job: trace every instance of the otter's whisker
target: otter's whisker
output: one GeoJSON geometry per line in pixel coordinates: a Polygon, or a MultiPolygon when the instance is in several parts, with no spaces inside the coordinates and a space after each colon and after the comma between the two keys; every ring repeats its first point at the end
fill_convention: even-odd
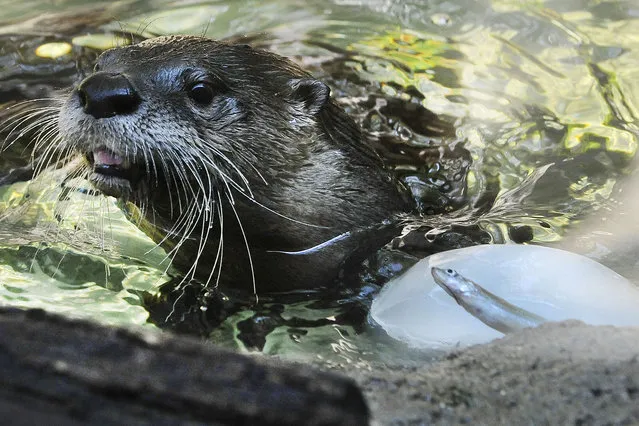
{"type": "MultiPolygon", "coordinates": [[[[72,207],[73,207],[76,212],[76,216],[80,218],[85,217],[85,212],[87,209],[87,203],[93,204],[96,200],[88,197],[84,197],[81,204],[78,206],[74,204],[73,205],[69,204],[65,207],[62,207],[62,210],[59,209],[62,199],[60,198],[56,201],[54,207],[54,211],[57,211],[59,216],[64,218],[68,218],[67,210],[72,207]]],[[[76,241],[77,236],[80,231],[80,227],[76,224],[69,238],[70,241],[72,242],[76,241]]],[[[81,173],[88,174],[87,170],[79,170],[77,176],[80,177],[81,173]]],[[[58,227],[58,234],[56,238],[57,240],[63,228],[58,227]]],[[[69,189],[73,190],[73,187],[69,188],[69,189]]],[[[91,206],[89,204],[89,209],[91,206]]]]}
{"type": "MultiPolygon", "coordinates": [[[[47,220],[46,224],[43,228],[44,232],[43,236],[43,240],[37,247],[30,266],[30,270],[32,272],[38,255],[44,247],[46,247],[45,241],[59,241],[61,240],[60,236],[63,230],[60,226],[55,226],[55,223],[47,220]]],[[[45,189],[39,198],[49,198],[51,193],[54,191],[54,188],[45,189]]],[[[66,249],[57,264],[56,270],[59,270],[61,264],[64,260],[68,252],[66,249]]],[[[68,241],[73,243],[75,235],[79,229],[76,228],[68,241]]],[[[54,202],[53,211],[58,212],[59,201],[54,202]]],[[[60,213],[56,213],[56,218],[59,214],[62,218],[67,214],[63,211],[60,213]]],[[[80,209],[80,215],[81,217],[84,210],[84,202],[83,205],[80,209]]],[[[37,222],[42,228],[42,218],[37,222]]],[[[74,174],[74,171],[69,172],[74,174]]]]}
{"type": "Polygon", "coordinates": [[[175,289],[177,290],[181,289],[182,291],[180,295],[176,298],[172,306],[172,308],[163,321],[167,322],[176,311],[177,305],[181,298],[185,296],[186,292],[186,290],[184,286],[183,288],[184,282],[180,282],[175,289]]]}
{"type": "Polygon", "coordinates": [[[265,185],[269,185],[268,181],[265,178],[262,174],[253,163],[253,162],[248,159],[247,156],[238,150],[238,151],[235,152],[235,156],[236,155],[244,160],[256,173],[265,185]]]}
{"type": "MultiPolygon", "coordinates": [[[[215,218],[215,213],[220,209],[219,200],[218,202],[216,207],[212,199],[212,192],[213,184],[210,173],[206,173],[207,180],[209,191],[206,196],[208,199],[205,203],[205,214],[202,218],[201,228],[202,228],[196,257],[192,274],[193,278],[194,277],[200,257],[205,249],[215,218]]],[[[207,287],[213,270],[215,270],[216,265],[214,264],[211,272],[204,285],[207,287]]],[[[221,233],[218,245],[218,253],[219,253],[222,235],[221,233]]],[[[217,198],[219,199],[219,192],[217,192],[218,196],[217,198]]],[[[216,255],[216,263],[217,261],[217,253],[216,255]]]]}
{"type": "Polygon", "coordinates": [[[54,162],[53,159],[56,153],[57,145],[62,142],[59,135],[55,135],[55,137],[40,156],[39,158],[33,160],[34,162],[34,175],[38,175],[47,167],[53,164],[62,164],[66,163],[68,159],[72,158],[73,154],[73,146],[69,146],[64,149],[57,151],[57,158],[54,162]]]}
{"type": "Polygon", "coordinates": [[[306,226],[313,228],[324,229],[329,229],[329,227],[325,226],[312,224],[294,219],[280,213],[270,208],[259,202],[255,199],[247,196],[247,195],[240,192],[245,198],[251,202],[277,216],[287,220],[291,222],[306,226]]]}
{"type": "Polygon", "coordinates": [[[42,121],[37,117],[44,116],[46,121],[46,115],[50,114],[52,115],[57,113],[57,109],[48,108],[41,110],[32,110],[24,116],[19,115],[15,121],[9,120],[9,123],[1,128],[0,132],[4,132],[9,128],[11,128],[10,132],[6,135],[2,145],[0,145],[0,151],[7,149],[23,137],[27,133],[35,128],[39,128],[42,124],[42,121]],[[19,128],[21,132],[11,140],[14,134],[19,128]],[[32,122],[24,127],[20,127],[26,122],[32,122]]]}
{"type": "Polygon", "coordinates": [[[20,101],[6,107],[5,106],[5,110],[9,110],[24,106],[33,103],[53,101],[53,102],[57,102],[60,100],[54,97],[46,97],[44,98],[37,98],[20,101]]]}
{"type": "Polygon", "coordinates": [[[217,267],[217,275],[214,288],[218,288],[222,272],[224,249],[223,251],[224,243],[224,218],[222,202],[221,196],[219,191],[216,191],[217,197],[216,196],[219,224],[219,231],[220,235],[218,243],[218,247],[213,267],[209,276],[207,280],[207,285],[213,273],[217,267]]]}
{"type": "MultiPolygon", "coordinates": [[[[187,225],[184,232],[180,236],[178,241],[173,248],[167,253],[166,260],[169,261],[166,268],[165,273],[166,273],[175,259],[180,249],[187,240],[195,228],[197,222],[195,218],[200,216],[190,216],[189,218],[191,221],[187,225]]],[[[181,282],[185,282],[192,278],[192,268],[183,273],[184,276],[181,282]]]]}
{"type": "MultiPolygon", "coordinates": [[[[43,152],[38,156],[43,160],[36,160],[35,154],[36,154],[37,147],[35,147],[31,155],[32,161],[40,161],[41,164],[49,164],[53,154],[57,149],[57,144],[61,142],[60,136],[54,131],[52,132],[47,132],[47,133],[42,142],[44,147],[43,152]]],[[[40,171],[43,169],[36,167],[35,170],[40,171]]],[[[64,150],[60,150],[60,152],[64,152],[64,150]]]]}
{"type": "Polygon", "coordinates": [[[230,165],[232,169],[236,172],[245,185],[246,189],[251,197],[253,196],[249,185],[249,181],[241,170],[237,167],[235,163],[231,160],[218,149],[209,145],[209,147],[216,157],[220,158],[230,165]]]}
{"type": "MultiPolygon", "coordinates": [[[[26,133],[25,129],[19,128],[22,124],[43,115],[57,111],[57,108],[49,107],[42,107],[40,108],[34,108],[21,111],[11,115],[6,119],[6,123],[0,128],[0,132],[4,132],[11,128],[9,135],[8,133],[7,138],[11,136],[16,129],[22,129],[21,132],[26,133]]],[[[38,126],[40,122],[39,120],[35,120],[31,125],[38,126]]]]}
{"type": "MultiPolygon", "coordinates": [[[[178,178],[176,174],[179,176],[180,172],[177,167],[173,168],[178,171],[173,172],[167,163],[166,156],[160,152],[159,159],[162,167],[162,171],[167,175],[166,183],[168,196],[169,196],[169,213],[171,217],[174,216],[175,203],[173,193],[172,185],[175,185],[175,192],[178,194],[177,199],[178,209],[182,211],[182,200],[180,195],[178,178]]],[[[156,187],[158,183],[158,174],[159,174],[155,160],[153,158],[153,164],[155,175],[156,187]]],[[[174,165],[174,160],[170,156],[171,165],[174,165]]],[[[181,178],[183,188],[186,189],[183,182],[181,178]]],[[[147,164],[147,173],[149,173],[148,168],[147,164]]]]}
{"type": "MultiPolygon", "coordinates": [[[[228,191],[227,192],[227,196],[232,193],[229,187],[228,181],[230,181],[233,187],[248,200],[262,208],[276,215],[292,222],[311,227],[318,228],[327,228],[327,227],[312,224],[294,219],[284,215],[262,204],[255,199],[249,186],[248,185],[248,181],[244,176],[243,180],[245,183],[249,194],[246,194],[242,187],[220,170],[219,167],[210,160],[205,157],[206,153],[200,150],[201,154],[205,160],[206,164],[211,165],[219,176],[223,179],[228,191]]],[[[238,173],[242,172],[228,158],[224,156],[223,159],[227,160],[235,169],[238,173]]],[[[235,202],[231,194],[231,204],[235,202]]],[[[214,149],[214,152],[221,154],[218,150],[214,149]]]]}
{"type": "Polygon", "coordinates": [[[247,180],[246,181],[246,191],[243,186],[239,184],[228,175],[222,171],[216,163],[211,159],[207,158],[206,153],[199,148],[196,148],[202,157],[202,160],[205,165],[212,167],[215,172],[220,178],[224,180],[227,187],[230,185],[234,187],[242,193],[248,191],[249,196],[253,196],[247,180]]]}
{"type": "Polygon", "coordinates": [[[34,157],[36,152],[44,145],[48,144],[51,138],[52,138],[57,134],[57,130],[54,122],[55,118],[54,118],[48,122],[44,122],[42,125],[42,129],[40,130],[36,139],[34,145],[31,155],[32,159],[34,157]]]}
{"type": "Polygon", "coordinates": [[[179,239],[171,250],[167,252],[165,259],[173,261],[179,249],[190,236],[191,232],[194,230],[196,221],[202,213],[197,207],[197,199],[194,199],[186,212],[180,215],[174,225],[170,229],[166,231],[166,235],[161,240],[158,244],[159,245],[170,240],[171,236],[177,236],[179,239]]]}
{"type": "Polygon", "coordinates": [[[250,247],[249,246],[248,239],[241,220],[235,206],[231,203],[231,208],[234,214],[241,232],[243,238],[247,253],[249,261],[250,266],[252,283],[253,287],[253,293],[256,299],[256,304],[258,300],[258,296],[256,286],[255,271],[250,247]]]}
{"type": "MultiPolygon", "coordinates": [[[[212,217],[208,217],[214,214],[215,210],[210,208],[210,204],[204,204],[204,208],[200,212],[199,218],[201,219],[201,226],[196,255],[191,268],[187,273],[187,276],[191,274],[191,278],[194,278],[201,255],[205,248],[211,228],[208,223],[212,223],[212,217]]],[[[207,177],[209,181],[209,187],[211,187],[210,175],[207,173],[207,177]]],[[[189,231],[189,235],[195,228],[194,227],[189,231]]],[[[204,193],[204,188],[201,189],[204,193]]],[[[194,225],[197,222],[193,221],[194,225]]]]}
{"type": "MultiPolygon", "coordinates": [[[[195,189],[191,187],[191,181],[190,177],[194,178],[199,187],[205,192],[206,188],[197,171],[197,159],[192,157],[191,153],[180,147],[176,148],[177,155],[170,158],[173,168],[178,171],[178,177],[180,178],[182,185],[185,190],[187,189],[187,184],[192,196],[196,198],[196,193],[195,189]],[[182,161],[176,161],[179,157],[182,161]]],[[[185,194],[186,197],[189,194],[185,194]]]]}

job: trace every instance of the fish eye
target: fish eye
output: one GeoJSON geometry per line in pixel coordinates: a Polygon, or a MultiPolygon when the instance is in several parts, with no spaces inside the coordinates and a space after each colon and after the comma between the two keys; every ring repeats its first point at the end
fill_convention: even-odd
{"type": "Polygon", "coordinates": [[[455,271],[454,270],[449,268],[449,269],[446,270],[446,273],[450,275],[454,275],[455,273],[455,271]]]}
{"type": "Polygon", "coordinates": [[[214,95],[214,90],[211,84],[204,82],[197,82],[190,87],[188,93],[189,97],[197,104],[201,106],[205,106],[209,105],[213,101],[214,95]]]}

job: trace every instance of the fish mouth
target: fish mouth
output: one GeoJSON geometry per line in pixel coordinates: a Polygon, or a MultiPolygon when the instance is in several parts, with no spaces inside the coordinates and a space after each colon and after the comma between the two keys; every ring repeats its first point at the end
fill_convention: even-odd
{"type": "Polygon", "coordinates": [[[125,158],[121,155],[104,147],[100,147],[88,152],[83,153],[92,170],[89,180],[98,190],[106,195],[112,196],[118,198],[126,198],[134,189],[144,173],[144,168],[137,164],[125,158]]]}

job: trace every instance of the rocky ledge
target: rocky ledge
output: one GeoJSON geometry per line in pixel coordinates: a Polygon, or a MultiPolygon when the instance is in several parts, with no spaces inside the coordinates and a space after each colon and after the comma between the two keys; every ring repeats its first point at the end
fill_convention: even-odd
{"type": "Polygon", "coordinates": [[[602,326],[590,326],[577,321],[544,324],[536,329],[528,329],[491,342],[449,354],[445,359],[433,364],[415,368],[381,367],[373,371],[353,370],[343,372],[356,380],[364,392],[373,416],[373,424],[413,425],[426,424],[572,424],[579,425],[602,424],[639,424],[639,328],[625,328],[602,326]]]}

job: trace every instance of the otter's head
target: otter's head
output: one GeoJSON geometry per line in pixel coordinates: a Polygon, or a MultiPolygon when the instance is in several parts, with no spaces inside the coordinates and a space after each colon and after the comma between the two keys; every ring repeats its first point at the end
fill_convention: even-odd
{"type": "Polygon", "coordinates": [[[136,45],[108,50],[98,58],[94,73],[85,78],[73,91],[62,108],[59,118],[59,132],[66,148],[82,154],[90,170],[89,179],[102,193],[134,201],[145,201],[155,190],[183,195],[180,204],[198,196],[210,197],[219,188],[232,188],[249,193],[251,183],[265,180],[264,175],[274,176],[303,162],[318,131],[318,115],[329,102],[329,89],[284,58],[243,45],[232,45],[198,37],[180,37],[172,36],[149,40],[136,45]]]}
{"type": "Polygon", "coordinates": [[[208,283],[215,275],[217,282],[259,281],[272,289],[316,287],[334,275],[350,253],[361,248],[360,240],[352,238],[324,249],[325,242],[354,229],[379,223],[407,205],[392,179],[380,166],[370,167],[377,159],[362,142],[360,129],[329,96],[329,88],[283,57],[246,46],[227,44],[200,37],[163,37],[102,53],[93,72],[75,87],[59,112],[57,143],[64,152],[79,153],[84,159],[86,177],[104,194],[115,196],[141,208],[141,217],[155,229],[146,232],[171,252],[176,267],[208,283]],[[235,259],[222,266],[222,255],[235,259]],[[306,247],[320,247],[308,252],[306,247]],[[250,275],[245,267],[248,259],[250,275]]]}

